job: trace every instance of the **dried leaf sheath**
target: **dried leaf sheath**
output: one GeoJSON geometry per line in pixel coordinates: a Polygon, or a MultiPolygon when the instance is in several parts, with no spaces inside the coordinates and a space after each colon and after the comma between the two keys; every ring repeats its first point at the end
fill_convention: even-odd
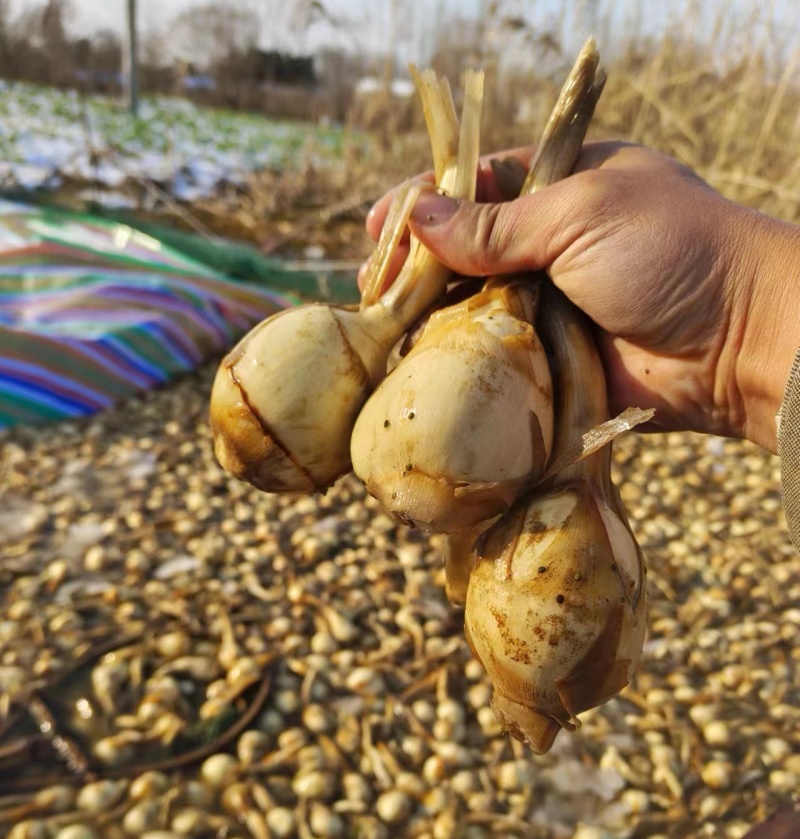
{"type": "Polygon", "coordinates": [[[393,198],[377,245],[370,258],[364,286],[361,296],[360,309],[365,310],[377,302],[388,279],[392,261],[405,231],[414,205],[422,189],[417,185],[406,184],[398,188],[393,198]]]}
{"type": "MultiPolygon", "coordinates": [[[[443,138],[445,131],[439,126],[447,126],[448,132],[453,126],[446,114],[453,107],[449,87],[443,81],[441,89],[437,89],[438,96],[434,96],[434,89],[423,84],[419,89],[426,107],[426,117],[435,160],[442,158],[441,177],[437,174],[437,186],[440,191],[457,198],[474,197],[476,189],[484,76],[483,72],[469,72],[466,77],[466,85],[460,132],[454,151],[452,142],[445,145],[443,138]]],[[[397,279],[383,296],[379,304],[392,312],[394,317],[404,323],[404,329],[431,307],[444,291],[452,272],[440,263],[416,238],[412,237],[409,255],[397,279]]],[[[425,80],[432,71],[426,71],[425,80]]]]}
{"type": "Polygon", "coordinates": [[[579,156],[595,108],[606,82],[605,70],[599,69],[599,56],[594,39],[590,37],[583,47],[562,89],[545,128],[543,136],[520,192],[521,196],[530,194],[570,175],[579,156]]]}

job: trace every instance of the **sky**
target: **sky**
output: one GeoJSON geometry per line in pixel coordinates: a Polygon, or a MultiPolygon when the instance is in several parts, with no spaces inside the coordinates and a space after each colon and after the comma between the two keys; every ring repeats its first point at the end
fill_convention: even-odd
{"type": "MultiPolygon", "coordinates": [[[[636,27],[636,31],[657,36],[674,24],[712,42],[716,28],[722,25],[727,33],[722,40],[728,53],[733,41],[738,41],[738,50],[746,53],[758,44],[785,54],[800,47],[800,17],[795,0],[499,0],[499,7],[507,14],[522,17],[540,31],[555,30],[569,55],[577,51],[588,35],[597,34],[601,51],[607,56],[614,46],[609,42],[636,27]],[[759,26],[752,24],[755,13],[761,22],[759,26]]],[[[292,25],[313,0],[224,0],[232,5],[254,10],[261,19],[261,47],[297,53],[312,53],[323,45],[372,54],[384,51],[392,26],[392,7],[399,44],[398,57],[401,62],[412,61],[419,63],[427,61],[434,42],[437,23],[456,13],[478,18],[490,0],[320,0],[330,15],[348,24],[336,28],[320,20],[309,27],[292,25]]],[[[74,31],[88,34],[100,28],[109,28],[121,33],[124,29],[127,0],[71,0],[74,31]]],[[[144,34],[154,29],[163,30],[177,15],[209,0],[138,0],[140,32],[144,34]]],[[[11,0],[20,10],[32,0],[11,0]]],[[[526,47],[528,61],[535,61],[535,50],[526,47]]]]}
{"type": "MultiPolygon", "coordinates": [[[[426,50],[424,24],[437,15],[455,12],[476,17],[484,0],[390,0],[320,0],[330,15],[352,25],[335,28],[323,22],[317,22],[305,32],[291,26],[292,20],[311,0],[226,0],[234,5],[256,11],[262,19],[262,46],[297,52],[312,51],[322,45],[338,46],[350,49],[378,50],[384,43],[391,24],[391,6],[395,3],[397,24],[419,51],[426,50]],[[408,9],[421,7],[425,2],[426,14],[409,15],[408,9]]],[[[71,0],[74,16],[74,29],[87,32],[105,27],[121,32],[125,24],[127,0],[71,0]]],[[[203,4],[209,0],[137,0],[140,32],[146,32],[152,28],[161,29],[180,13],[203,4]]],[[[421,60],[422,56],[410,56],[410,60],[421,60]]],[[[15,0],[20,7],[26,0],[15,0]]]]}

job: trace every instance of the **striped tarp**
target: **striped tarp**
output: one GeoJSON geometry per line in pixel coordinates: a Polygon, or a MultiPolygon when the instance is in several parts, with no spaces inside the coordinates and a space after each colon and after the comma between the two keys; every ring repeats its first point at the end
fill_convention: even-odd
{"type": "Polygon", "coordinates": [[[20,424],[38,424],[97,412],[132,394],[161,385],[232,345],[238,336],[267,315],[298,301],[270,290],[235,282],[130,227],[87,217],[81,217],[0,201],[0,429],[20,424]]]}

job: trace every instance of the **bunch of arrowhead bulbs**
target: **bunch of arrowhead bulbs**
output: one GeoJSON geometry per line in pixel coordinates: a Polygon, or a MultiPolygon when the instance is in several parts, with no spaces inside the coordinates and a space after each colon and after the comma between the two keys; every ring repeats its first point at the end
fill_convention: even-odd
{"type": "MultiPolygon", "coordinates": [[[[260,323],[223,359],[213,387],[210,416],[216,455],[227,471],[267,492],[323,492],[351,468],[392,517],[412,527],[448,534],[445,564],[448,597],[465,608],[465,633],[472,652],[485,668],[494,686],[493,707],[504,728],[540,754],[549,750],[560,728],[575,729],[581,712],[607,701],[627,684],[641,654],[646,622],[645,566],[610,474],[611,440],[653,414],[632,409],[610,420],[604,373],[587,320],[541,275],[487,277],[466,297],[463,283],[456,303],[446,293],[452,274],[412,237],[410,254],[395,281],[389,283],[389,267],[421,187],[398,189],[371,264],[359,309],[313,304],[287,310],[260,323]],[[412,347],[388,373],[388,355],[402,341],[412,347]]],[[[462,116],[459,123],[448,84],[431,72],[414,73],[433,149],[436,188],[456,198],[475,199],[483,75],[474,71],[466,75],[462,116]]],[[[571,174],[605,80],[593,40],[582,51],[562,91],[518,194],[529,194],[571,174]]]]}

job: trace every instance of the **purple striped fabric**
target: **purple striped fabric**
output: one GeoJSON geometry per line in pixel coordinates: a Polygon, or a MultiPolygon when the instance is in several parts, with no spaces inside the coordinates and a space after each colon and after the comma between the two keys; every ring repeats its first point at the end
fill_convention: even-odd
{"type": "Polygon", "coordinates": [[[267,316],[298,301],[265,288],[235,282],[127,227],[100,221],[79,221],[50,212],[45,215],[29,207],[0,202],[0,429],[16,425],[42,423],[94,413],[136,393],[163,384],[231,346],[242,333],[267,316]]]}

